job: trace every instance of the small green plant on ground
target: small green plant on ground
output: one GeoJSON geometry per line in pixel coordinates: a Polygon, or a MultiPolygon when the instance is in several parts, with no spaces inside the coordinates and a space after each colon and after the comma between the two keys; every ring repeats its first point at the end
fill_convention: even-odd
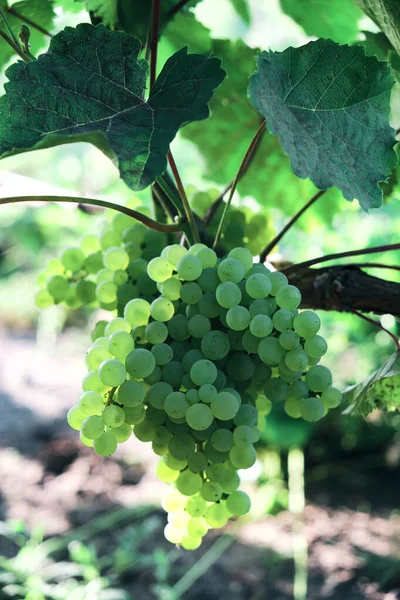
{"type": "MultiPolygon", "coordinates": [[[[283,1],[283,9],[317,40],[280,52],[252,50],[243,44],[211,39],[191,10],[197,1],[87,2],[91,22],[68,27],[52,36],[48,50],[36,57],[35,48],[52,24],[52,2],[35,11],[29,0],[0,9],[3,64],[15,52],[20,59],[6,70],[5,94],[0,100],[0,153],[2,157],[78,141],[91,142],[117,165],[122,179],[132,191],[150,190],[154,210],[151,216],[134,201],[126,206],[98,199],[63,196],[28,196],[0,199],[0,204],[33,201],[92,204],[115,212],[100,232],[91,233],[46,264],[35,301],[41,310],[59,302],[72,309],[99,307],[110,312],[110,319],[98,321],[93,331],[82,395],[68,413],[69,425],[80,432],[82,442],[102,456],[109,456],[132,435],[150,444],[159,457],[157,476],[172,487],[162,503],[170,518],[164,532],[169,541],[195,551],[210,528],[222,528],[231,517],[248,514],[251,499],[241,490],[238,471],[253,467],[264,421],[274,403],[282,403],[290,418],[316,422],[342,403],[342,392],[334,386],[330,370],[319,363],[329,347],[319,332],[321,319],[313,309],[347,311],[381,327],[368,313],[400,315],[400,285],[367,274],[362,268],[400,268],[373,262],[312,268],[342,258],[400,250],[400,243],[344,251],[298,263],[293,255],[279,270],[265,260],[307,209],[324,205],[340,211],[340,201],[357,199],[364,212],[382,206],[382,184],[396,184],[395,131],[389,126],[389,106],[398,60],[400,15],[394,2],[359,2],[361,8],[383,30],[358,43],[360,11],[350,0],[342,0],[346,20],[327,8],[325,29],[311,6],[298,11],[297,2],[283,1]],[[184,185],[169,145],[183,126],[183,133],[203,151],[208,167],[223,163],[215,178],[226,186],[219,195],[184,185]],[[296,199],[282,202],[292,217],[280,233],[273,234],[267,213],[276,183],[265,180],[264,161],[274,159],[276,178],[290,180],[296,199]],[[253,194],[262,210],[230,208],[236,191],[253,194]],[[308,185],[310,199],[301,207],[296,200],[308,185]],[[230,144],[229,133],[239,131],[241,140],[230,144]],[[159,52],[167,57],[161,66],[159,52]]],[[[396,409],[400,402],[398,339],[390,332],[397,352],[369,379],[346,391],[347,413],[365,415],[375,408],[396,409]]],[[[295,512],[300,512],[301,487],[294,475],[295,512]]],[[[54,1],[68,12],[76,4],[54,1]]],[[[302,466],[302,460],[293,451],[292,465],[302,466]]],[[[235,3],[247,19],[246,3],[235,3]]]]}

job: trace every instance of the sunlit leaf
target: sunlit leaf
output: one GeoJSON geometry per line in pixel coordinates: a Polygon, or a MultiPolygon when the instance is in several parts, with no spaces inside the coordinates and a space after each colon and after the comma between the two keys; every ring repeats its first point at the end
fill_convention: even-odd
{"type": "Polygon", "coordinates": [[[390,41],[397,52],[400,53],[400,4],[398,0],[355,0],[360,7],[381,29],[390,41]]]}
{"type": "Polygon", "coordinates": [[[251,17],[250,8],[247,0],[231,0],[232,5],[235,10],[237,13],[247,25],[249,25],[251,20],[251,17]]]}

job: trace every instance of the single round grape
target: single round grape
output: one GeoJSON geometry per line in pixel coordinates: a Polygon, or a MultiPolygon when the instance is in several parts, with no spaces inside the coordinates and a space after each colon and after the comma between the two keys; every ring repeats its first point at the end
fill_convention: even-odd
{"type": "Polygon", "coordinates": [[[191,246],[190,247],[188,250],[189,255],[197,255],[197,253],[201,251],[203,248],[207,248],[208,247],[204,244],[202,243],[196,243],[191,246]]]}
{"type": "Polygon", "coordinates": [[[99,251],[101,247],[98,239],[97,236],[93,235],[87,235],[82,238],[82,239],[80,243],[81,250],[82,250],[85,255],[86,255],[99,251]]]}
{"type": "Polygon", "coordinates": [[[217,502],[221,498],[222,494],[222,488],[220,483],[209,481],[204,482],[201,490],[201,494],[202,498],[209,502],[217,502]]]}
{"type": "Polygon", "coordinates": [[[202,289],[204,293],[215,293],[218,286],[220,282],[216,268],[205,268],[198,279],[198,283],[202,289]]]}
{"type": "Polygon", "coordinates": [[[164,403],[164,410],[169,416],[177,418],[181,417],[185,417],[189,407],[189,404],[186,398],[186,395],[182,392],[172,392],[166,396],[164,403]]]}
{"type": "Polygon", "coordinates": [[[255,464],[257,458],[255,449],[252,445],[240,446],[234,445],[232,449],[230,450],[229,455],[231,461],[234,466],[239,469],[247,469],[251,467],[255,464]]]}
{"type": "MultiPolygon", "coordinates": [[[[175,489],[169,488],[167,493],[163,497],[161,503],[163,509],[167,512],[171,512],[183,510],[192,499],[194,500],[196,498],[190,498],[189,500],[175,489]]],[[[190,515],[193,516],[202,516],[200,515],[190,515]]]]}
{"type": "Polygon", "coordinates": [[[118,406],[112,404],[105,407],[102,414],[102,419],[105,425],[109,427],[118,427],[124,423],[125,419],[125,414],[122,408],[118,406]]]}
{"type": "Polygon", "coordinates": [[[209,526],[213,528],[220,528],[224,527],[227,523],[229,519],[230,515],[226,507],[222,504],[211,504],[207,509],[205,514],[205,518],[209,526]]]}
{"type": "Polygon", "coordinates": [[[137,424],[133,428],[133,432],[136,438],[140,441],[145,442],[149,442],[153,440],[155,433],[156,428],[156,424],[147,420],[147,413],[146,415],[146,419],[137,424]]]}
{"type": "Polygon", "coordinates": [[[131,351],[126,358],[125,364],[127,372],[135,379],[142,379],[150,375],[153,371],[156,365],[156,360],[153,354],[148,350],[143,348],[139,348],[131,351]]]}
{"type": "Polygon", "coordinates": [[[172,347],[165,343],[160,343],[152,346],[151,352],[155,358],[157,365],[163,366],[167,364],[172,360],[173,356],[173,352],[172,347]]]}
{"type": "Polygon", "coordinates": [[[81,429],[82,433],[86,438],[94,440],[100,438],[104,431],[104,424],[102,419],[98,416],[89,416],[83,421],[81,429]]]}
{"type": "Polygon", "coordinates": [[[300,399],[293,396],[289,396],[285,402],[284,407],[285,412],[291,417],[296,419],[301,417],[300,403],[300,399]]]}
{"type": "Polygon", "coordinates": [[[271,283],[271,287],[270,294],[275,297],[280,288],[287,285],[288,283],[288,279],[283,273],[275,271],[277,272],[272,272],[268,274],[271,283]]]}
{"type": "Polygon", "coordinates": [[[240,289],[235,283],[228,281],[222,283],[217,287],[216,294],[216,298],[219,304],[224,308],[228,309],[232,308],[236,306],[240,303],[242,296],[240,289]]]}
{"type": "Polygon", "coordinates": [[[117,298],[117,286],[113,282],[109,281],[105,281],[96,286],[96,295],[99,301],[106,304],[110,304],[114,302],[117,298]]]}
{"type": "Polygon", "coordinates": [[[247,425],[240,425],[234,429],[233,434],[233,439],[234,445],[241,447],[245,447],[253,444],[254,440],[254,434],[252,428],[247,425]]]}
{"type": "Polygon", "coordinates": [[[221,452],[227,452],[232,448],[234,444],[233,439],[233,435],[231,431],[227,429],[218,429],[212,434],[211,438],[211,442],[215,449],[221,452]]]}
{"type": "Polygon", "coordinates": [[[80,440],[85,446],[89,447],[93,447],[93,440],[91,440],[87,438],[80,432],[80,440]]]}
{"type": "Polygon", "coordinates": [[[199,386],[209,383],[212,384],[215,380],[217,376],[217,369],[214,364],[214,363],[209,360],[199,360],[193,364],[190,370],[190,376],[193,382],[199,386]]]}
{"type": "Polygon", "coordinates": [[[85,363],[89,370],[93,370],[98,368],[99,366],[104,360],[111,359],[112,357],[111,353],[107,349],[100,345],[94,345],[87,351],[85,359],[85,363]]]}
{"type": "Polygon", "coordinates": [[[169,441],[172,435],[170,431],[168,430],[166,426],[162,425],[159,425],[155,430],[153,440],[153,442],[159,445],[169,446],[168,445],[169,441]]]}
{"type": "Polygon", "coordinates": [[[252,318],[259,314],[270,316],[273,314],[274,310],[272,303],[272,299],[265,298],[263,299],[258,299],[251,302],[249,306],[249,311],[252,318]]]}
{"type": "Polygon", "coordinates": [[[145,335],[149,343],[154,344],[159,344],[164,342],[168,336],[168,329],[165,323],[160,322],[156,321],[152,321],[146,326],[145,335]]]}
{"type": "Polygon", "coordinates": [[[171,277],[159,285],[160,294],[171,301],[179,300],[181,292],[182,284],[177,277],[173,276],[175,277],[171,277]]]}
{"type": "Polygon", "coordinates": [[[271,337],[266,337],[261,340],[258,349],[258,354],[260,358],[265,364],[270,365],[274,365],[279,363],[284,354],[284,351],[279,343],[278,339],[271,337]]]}
{"type": "Polygon", "coordinates": [[[90,274],[95,274],[99,272],[103,267],[103,256],[101,252],[97,252],[90,254],[86,257],[84,265],[85,270],[90,274]]]}
{"type": "Polygon", "coordinates": [[[242,264],[245,274],[247,274],[249,270],[253,267],[253,257],[250,251],[246,248],[238,247],[233,249],[229,252],[228,257],[237,259],[242,264]]]}
{"type": "Polygon", "coordinates": [[[202,538],[198,536],[188,536],[190,535],[183,537],[181,544],[184,549],[188,551],[193,551],[199,548],[202,542],[202,538]]]}
{"type": "Polygon", "coordinates": [[[229,494],[237,490],[241,482],[237,471],[232,469],[228,469],[228,477],[223,480],[220,483],[224,493],[229,494]]]}
{"type": "Polygon", "coordinates": [[[101,248],[105,250],[112,247],[118,247],[121,243],[121,236],[116,232],[111,229],[105,231],[100,235],[99,239],[101,248]]]}
{"type": "Polygon", "coordinates": [[[61,262],[64,267],[69,271],[76,272],[82,269],[85,261],[85,256],[81,249],[77,248],[69,248],[64,250],[61,256],[61,262]]]}
{"type": "Polygon", "coordinates": [[[119,269],[114,272],[113,281],[117,286],[123,285],[124,284],[129,280],[129,276],[127,272],[125,270],[119,269]]]}
{"type": "Polygon", "coordinates": [[[342,399],[342,394],[340,390],[331,386],[327,386],[322,393],[321,398],[322,401],[327,408],[334,408],[338,407],[341,403],[342,399]]]}
{"type": "Polygon", "coordinates": [[[293,327],[293,320],[294,318],[291,312],[284,309],[280,309],[275,312],[272,318],[273,326],[278,332],[282,332],[287,330],[291,330],[293,327]]]}
{"type": "Polygon", "coordinates": [[[131,437],[132,431],[132,427],[128,424],[125,422],[120,425],[120,426],[113,428],[112,432],[116,439],[118,443],[122,443],[126,441],[131,437]]]}
{"type": "Polygon", "coordinates": [[[124,310],[124,317],[128,323],[135,327],[147,325],[149,320],[150,314],[150,304],[145,300],[140,298],[136,298],[130,301],[129,301],[124,310]]]}
{"type": "Polygon", "coordinates": [[[203,247],[195,254],[200,261],[202,265],[203,269],[208,268],[215,267],[217,263],[217,255],[213,249],[207,247],[203,247]]]}
{"type": "Polygon", "coordinates": [[[50,294],[54,299],[59,301],[63,299],[67,296],[69,289],[69,285],[67,280],[63,277],[59,275],[54,275],[48,280],[47,285],[47,289],[50,294]]]}
{"type": "Polygon", "coordinates": [[[110,386],[105,385],[99,378],[97,370],[93,370],[88,373],[83,379],[82,383],[82,387],[83,391],[96,391],[102,394],[108,390],[110,386]]]}
{"type": "Polygon", "coordinates": [[[43,309],[53,305],[54,303],[54,297],[49,293],[47,289],[41,289],[35,296],[35,301],[36,305],[39,309],[43,309]]]}
{"type": "Polygon", "coordinates": [[[118,331],[124,331],[130,334],[131,326],[129,322],[122,318],[118,317],[113,319],[108,323],[106,324],[103,335],[108,337],[114,333],[118,331]]]}
{"type": "Polygon", "coordinates": [[[188,424],[192,429],[197,430],[205,430],[210,426],[213,421],[213,414],[208,406],[200,403],[189,406],[187,410],[186,415],[186,420],[188,424]]]}
{"type": "Polygon", "coordinates": [[[215,294],[211,293],[204,293],[200,299],[198,306],[200,314],[205,316],[210,319],[215,318],[219,316],[221,312],[221,308],[217,301],[215,294]]]}
{"type": "Polygon", "coordinates": [[[163,381],[167,382],[175,388],[179,388],[181,386],[184,373],[182,366],[179,362],[175,361],[171,361],[166,365],[162,367],[162,377],[163,381]]]}
{"type": "Polygon", "coordinates": [[[224,421],[232,419],[237,414],[239,407],[238,402],[234,395],[228,392],[219,392],[214,400],[212,401],[210,406],[212,413],[216,418],[224,421]]]}
{"type": "Polygon", "coordinates": [[[117,440],[115,436],[112,431],[108,431],[103,433],[100,437],[95,439],[93,445],[95,452],[101,456],[105,457],[110,456],[117,450],[118,444],[117,440]]]}
{"type": "Polygon", "coordinates": [[[206,335],[211,329],[211,323],[209,319],[205,316],[200,314],[197,314],[189,319],[188,328],[190,335],[198,339],[200,339],[206,335]]]}
{"type": "Polygon", "coordinates": [[[106,385],[112,387],[116,387],[120,385],[125,381],[126,377],[126,368],[119,360],[115,359],[109,359],[101,363],[98,369],[98,375],[101,382],[106,385]]]}
{"type": "Polygon", "coordinates": [[[244,425],[253,426],[257,424],[258,420],[258,413],[256,407],[250,404],[242,404],[239,408],[234,418],[234,422],[236,426],[244,425]]]}
{"type": "Polygon", "coordinates": [[[188,254],[180,258],[176,266],[177,272],[180,278],[187,281],[193,281],[199,278],[201,274],[203,269],[201,261],[195,256],[190,254],[188,254]]]}
{"type": "Polygon", "coordinates": [[[251,506],[251,502],[249,496],[245,492],[241,491],[235,491],[229,495],[226,501],[226,507],[229,511],[231,513],[236,516],[242,516],[246,514],[250,511],[251,506]]]}
{"type": "Polygon", "coordinates": [[[189,321],[187,317],[181,314],[175,314],[168,323],[168,331],[171,338],[178,341],[184,341],[190,337],[188,326],[189,321]]]}
{"type": "MultiPolygon", "coordinates": [[[[194,388],[190,388],[186,393],[186,397],[190,405],[196,404],[201,401],[200,400],[199,392],[195,389],[194,388]]],[[[188,375],[184,376],[187,377],[187,376],[188,375]]]]}
{"type": "Polygon", "coordinates": [[[249,311],[245,307],[241,306],[236,306],[229,309],[227,313],[226,318],[227,323],[230,328],[236,331],[242,331],[248,327],[251,319],[249,311]]]}
{"type": "Polygon", "coordinates": [[[117,331],[109,337],[107,346],[112,355],[117,358],[125,359],[130,352],[134,349],[134,342],[132,336],[128,333],[124,331],[117,331]]]}
{"type": "Polygon", "coordinates": [[[182,494],[186,496],[192,496],[201,491],[203,483],[201,476],[192,472],[188,470],[180,473],[175,483],[177,490],[182,494]]]}
{"type": "Polygon", "coordinates": [[[170,483],[176,480],[179,476],[179,471],[174,470],[167,466],[163,459],[162,459],[157,462],[155,470],[156,475],[159,480],[165,483],[170,483]]]}
{"type": "Polygon", "coordinates": [[[280,308],[285,309],[291,311],[295,309],[300,305],[302,297],[299,289],[292,285],[282,285],[278,290],[276,294],[276,300],[277,304],[280,308]]]}
{"type": "Polygon", "coordinates": [[[173,267],[166,259],[160,257],[156,257],[151,260],[148,264],[147,268],[147,272],[150,278],[154,281],[161,283],[172,277],[173,267]]]}
{"type": "Polygon", "coordinates": [[[125,422],[130,425],[134,425],[138,424],[144,420],[146,416],[146,412],[143,403],[139,405],[134,407],[124,407],[125,418],[125,422]]]}
{"type": "Polygon", "coordinates": [[[228,353],[230,349],[230,344],[229,339],[227,335],[221,331],[217,330],[210,330],[201,340],[201,350],[205,357],[211,360],[219,360],[225,357],[228,353]]]}
{"type": "Polygon", "coordinates": [[[211,384],[207,383],[202,385],[201,386],[198,391],[199,399],[203,402],[207,403],[208,404],[210,403],[216,398],[217,394],[217,390],[215,386],[211,384]]]}
{"type": "Polygon", "coordinates": [[[251,298],[258,299],[262,299],[266,298],[269,294],[271,290],[271,282],[268,276],[260,273],[256,273],[249,276],[246,281],[245,288],[247,293],[251,298]]]}
{"type": "Polygon", "coordinates": [[[299,344],[299,339],[300,339],[298,334],[292,330],[284,330],[279,336],[279,342],[282,347],[286,350],[292,350],[296,348],[299,344]]]}
{"type": "Polygon", "coordinates": [[[208,464],[208,460],[206,456],[201,452],[193,452],[188,458],[188,468],[193,472],[197,473],[201,473],[207,468],[208,464]]]}
{"type": "Polygon", "coordinates": [[[79,399],[79,407],[85,416],[99,415],[104,407],[104,402],[103,398],[100,393],[93,391],[87,391],[82,394],[79,399]]]}
{"type": "Polygon", "coordinates": [[[164,536],[167,540],[168,541],[173,544],[179,545],[183,542],[182,541],[185,536],[185,530],[172,526],[169,522],[164,529],[164,536]]]}
{"type": "Polygon", "coordinates": [[[80,405],[75,405],[68,410],[67,417],[67,421],[70,427],[76,430],[80,430],[85,419],[86,419],[87,415],[83,409],[80,405]]]}
{"type": "Polygon", "coordinates": [[[175,309],[171,301],[163,297],[159,297],[153,301],[150,307],[150,313],[153,318],[157,321],[165,322],[170,320],[174,314],[175,309]]]}
{"type": "Polygon", "coordinates": [[[321,419],[325,414],[325,408],[323,402],[319,398],[315,397],[310,397],[306,398],[299,399],[299,403],[301,415],[305,420],[311,422],[315,422],[321,419]]]}
{"type": "Polygon", "coordinates": [[[310,390],[314,392],[323,392],[327,387],[332,385],[332,375],[329,369],[321,365],[312,366],[306,374],[306,383],[310,390]]]}
{"type": "Polygon", "coordinates": [[[187,250],[184,246],[177,244],[167,246],[165,253],[165,257],[169,263],[175,267],[180,259],[187,254],[187,250]]]}
{"type": "Polygon", "coordinates": [[[272,332],[273,328],[273,324],[271,319],[268,315],[258,314],[251,319],[250,326],[250,332],[255,336],[259,338],[266,337],[272,332]]]}
{"type": "Polygon", "coordinates": [[[76,289],[76,295],[79,300],[84,304],[89,304],[93,303],[96,299],[96,285],[93,281],[81,280],[77,282],[76,289]]]}
{"type": "Polygon", "coordinates": [[[303,338],[311,338],[315,336],[318,332],[320,328],[320,320],[318,316],[315,312],[306,310],[302,312],[295,316],[293,323],[294,330],[303,338]]]}
{"type": "Polygon", "coordinates": [[[304,344],[304,349],[310,358],[319,358],[323,356],[327,351],[327,344],[324,338],[319,335],[317,335],[307,339],[304,344]]]}
{"type": "Polygon", "coordinates": [[[222,261],[218,266],[217,270],[219,278],[221,282],[232,282],[237,284],[243,279],[244,275],[244,269],[242,263],[238,260],[234,258],[227,258],[222,261]]]}
{"type": "Polygon", "coordinates": [[[110,269],[113,271],[121,270],[125,270],[128,266],[129,262],[129,256],[127,252],[121,247],[115,246],[116,247],[111,247],[106,250],[103,257],[103,261],[105,268],[110,269]]]}
{"type": "Polygon", "coordinates": [[[207,504],[205,500],[200,496],[195,496],[187,499],[186,509],[187,513],[191,516],[195,518],[202,517],[205,513],[207,509],[207,504]]]}
{"type": "Polygon", "coordinates": [[[300,347],[291,350],[287,353],[285,358],[286,364],[292,371],[304,371],[308,364],[308,356],[304,350],[300,347]]]}
{"type": "MultiPolygon", "coordinates": [[[[258,354],[258,347],[261,339],[252,334],[250,330],[247,330],[243,335],[242,332],[237,332],[242,334],[241,338],[239,338],[240,341],[241,342],[235,345],[235,349],[244,349],[247,353],[252,354],[258,354]]],[[[230,342],[232,343],[232,338],[230,342]]]]}
{"type": "Polygon", "coordinates": [[[193,282],[187,282],[182,285],[180,291],[180,296],[183,302],[187,304],[197,304],[202,296],[203,292],[201,288],[197,283],[193,282]]]}

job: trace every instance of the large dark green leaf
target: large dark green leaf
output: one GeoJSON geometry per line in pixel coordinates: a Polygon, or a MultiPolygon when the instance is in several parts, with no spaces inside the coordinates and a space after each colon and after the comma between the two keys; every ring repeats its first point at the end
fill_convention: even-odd
{"type": "Polygon", "coordinates": [[[367,415],[375,409],[381,409],[387,411],[392,411],[400,408],[400,353],[396,352],[384,363],[382,367],[362,382],[346,389],[344,393],[344,399],[349,405],[343,413],[355,416],[362,415],[367,415]]]}
{"type": "Polygon", "coordinates": [[[400,4],[399,0],[355,0],[360,7],[381,29],[390,41],[397,52],[400,54],[400,4]]]}
{"type": "Polygon", "coordinates": [[[343,44],[355,41],[359,32],[358,25],[358,21],[362,15],[361,10],[354,4],[353,0],[280,0],[283,11],[299,24],[303,28],[307,35],[312,36],[331,39],[339,43],[343,44]]]}
{"type": "MultiPolygon", "coordinates": [[[[13,4],[0,0],[0,6],[6,14],[7,20],[13,32],[17,35],[20,27],[27,18],[30,22],[38,25],[40,29],[47,31],[52,30],[53,21],[55,14],[53,10],[53,4],[51,0],[22,0],[13,4]]],[[[46,47],[50,38],[42,31],[31,25],[30,28],[31,34],[29,42],[31,46],[31,50],[33,54],[46,47]]],[[[14,51],[2,38],[0,41],[0,69],[15,55],[14,51]]],[[[8,32],[3,21],[0,16],[0,28],[8,34],[8,32]]]]}
{"type": "Polygon", "coordinates": [[[168,146],[181,126],[191,121],[207,118],[209,111],[207,104],[212,96],[214,88],[220,84],[225,74],[218,59],[187,54],[187,49],[180,50],[168,60],[151,91],[148,101],[143,99],[148,69],[146,60],[137,60],[141,43],[125,33],[109,31],[106,27],[81,24],[75,29],[68,27],[52,39],[49,52],[40,56],[36,62],[14,64],[7,72],[10,81],[6,85],[6,95],[0,99],[0,155],[6,156],[24,151],[78,141],[91,142],[118,162],[121,176],[132,189],[143,189],[165,170],[168,146]]]}
{"type": "Polygon", "coordinates": [[[341,46],[329,40],[321,39],[296,49],[289,48],[283,52],[262,52],[258,58],[258,71],[251,79],[249,96],[252,103],[266,119],[269,130],[278,135],[283,149],[290,157],[293,170],[297,176],[304,178],[308,177],[322,190],[336,185],[348,201],[356,198],[365,210],[382,206],[382,191],[377,183],[386,181],[397,160],[393,147],[395,143],[394,131],[388,124],[390,93],[394,81],[388,64],[366,56],[361,46],[341,46]]]}

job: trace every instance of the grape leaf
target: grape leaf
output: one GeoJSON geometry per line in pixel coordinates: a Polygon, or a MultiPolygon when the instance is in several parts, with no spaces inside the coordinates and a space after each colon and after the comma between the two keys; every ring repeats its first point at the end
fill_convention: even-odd
{"type": "Polygon", "coordinates": [[[180,127],[189,121],[207,118],[209,111],[207,104],[225,75],[219,59],[187,54],[186,47],[168,59],[146,101],[144,96],[148,67],[146,60],[138,60],[141,43],[123,32],[112,32],[102,25],[79,24],[76,29],[69,27],[52,38],[49,52],[40,56],[38,60],[27,63],[18,62],[7,70],[6,95],[0,98],[0,155],[7,156],[25,151],[84,140],[96,145],[111,158],[118,162],[121,176],[132,189],[139,190],[151,184],[165,169],[169,145],[180,127]]]}
{"type": "Polygon", "coordinates": [[[400,408],[400,353],[396,351],[382,366],[382,367],[362,382],[347,388],[344,392],[344,399],[350,405],[345,409],[344,414],[348,414],[354,416],[367,415],[375,409],[379,409],[387,411],[392,411],[400,408]]]}
{"type": "Polygon", "coordinates": [[[281,4],[282,10],[302,27],[307,35],[312,36],[331,39],[339,43],[343,44],[352,42],[357,39],[359,31],[357,22],[362,16],[362,11],[354,4],[352,0],[280,0],[281,4]]]}
{"type": "Polygon", "coordinates": [[[392,146],[395,144],[394,131],[388,124],[390,93],[394,81],[388,64],[366,56],[361,46],[341,46],[329,40],[321,39],[298,48],[289,48],[283,52],[262,52],[258,58],[258,72],[252,76],[249,91],[250,100],[266,119],[269,130],[278,135],[283,149],[289,155],[294,173],[299,177],[309,177],[320,190],[336,185],[348,201],[356,198],[365,210],[382,206],[382,192],[378,183],[386,180],[398,160],[392,146]]]}
{"type": "Polygon", "coordinates": [[[242,19],[245,23],[245,24],[249,25],[251,21],[251,15],[249,6],[247,0],[231,0],[232,5],[236,12],[242,19]]]}
{"type": "MultiPolygon", "coordinates": [[[[221,58],[223,67],[229,75],[217,90],[210,103],[211,114],[206,127],[200,123],[192,123],[181,130],[181,135],[195,144],[205,159],[206,167],[205,177],[224,186],[234,177],[251,139],[261,122],[261,118],[247,100],[248,74],[254,71],[257,50],[248,47],[241,41],[213,40],[213,54],[221,58]]],[[[291,170],[290,162],[280,146],[277,137],[266,132],[248,171],[239,184],[238,189],[242,196],[253,196],[263,207],[278,207],[291,217],[315,192],[315,187],[311,181],[299,179],[291,170]]],[[[337,190],[333,189],[323,196],[318,206],[317,218],[329,222],[334,215],[341,200],[341,193],[337,190]]]]}
{"type": "MultiPolygon", "coordinates": [[[[41,28],[47,31],[52,29],[53,21],[55,16],[52,0],[23,0],[14,3],[10,6],[4,0],[0,0],[0,6],[6,15],[9,24],[16,36],[20,27],[25,21],[21,17],[28,19],[32,22],[37,24],[41,28]]],[[[46,47],[50,38],[46,34],[31,25],[30,30],[31,34],[29,42],[31,47],[31,52],[35,55],[40,50],[46,47]]],[[[0,40],[0,70],[15,55],[14,51],[4,40],[0,40]]],[[[0,17],[0,28],[8,34],[6,27],[2,19],[0,17]]]]}
{"type": "Polygon", "coordinates": [[[87,10],[93,12],[93,15],[101,20],[104,25],[112,29],[117,25],[118,21],[118,15],[117,0],[87,0],[87,10]]]}
{"type": "Polygon", "coordinates": [[[400,4],[398,0],[355,0],[361,9],[376,23],[391,42],[396,52],[400,54],[400,4]]]}

